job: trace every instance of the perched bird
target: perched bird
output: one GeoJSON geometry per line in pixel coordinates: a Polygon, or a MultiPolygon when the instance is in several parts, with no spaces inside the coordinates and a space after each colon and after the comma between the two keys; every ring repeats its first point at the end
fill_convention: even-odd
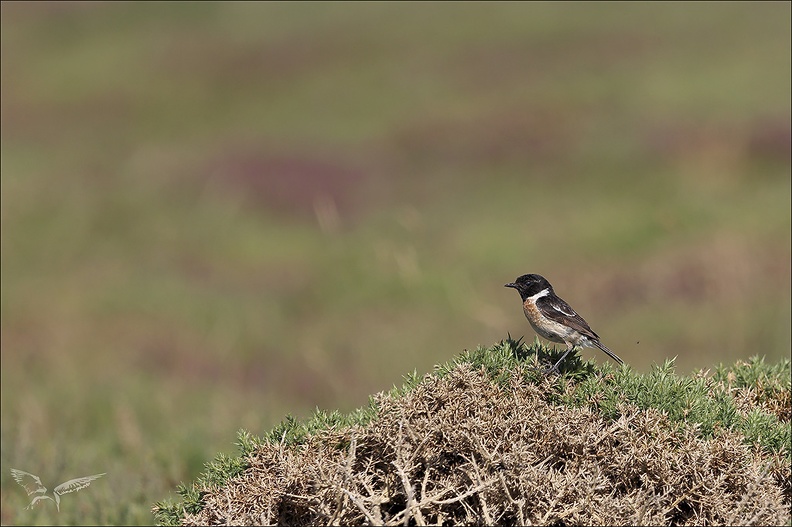
{"type": "Polygon", "coordinates": [[[505,287],[515,288],[519,293],[523,302],[524,313],[534,330],[542,337],[553,342],[566,344],[567,350],[552,368],[548,369],[547,373],[557,370],[558,366],[575,347],[596,347],[603,351],[618,363],[623,364],[622,360],[608,348],[600,342],[599,336],[591,329],[586,321],[566,302],[556,295],[551,284],[543,276],[536,274],[527,274],[519,277],[512,283],[505,283],[505,287]]]}
{"type": "Polygon", "coordinates": [[[35,475],[16,469],[11,468],[11,472],[14,479],[17,483],[24,487],[28,495],[37,494],[26,508],[29,509],[35,505],[40,500],[48,499],[55,502],[58,511],[59,511],[60,499],[61,495],[81,490],[89,486],[92,481],[105,475],[105,473],[73,479],[59,485],[54,489],[53,493],[54,499],[46,494],[48,489],[43,485],[39,477],[35,475]]]}

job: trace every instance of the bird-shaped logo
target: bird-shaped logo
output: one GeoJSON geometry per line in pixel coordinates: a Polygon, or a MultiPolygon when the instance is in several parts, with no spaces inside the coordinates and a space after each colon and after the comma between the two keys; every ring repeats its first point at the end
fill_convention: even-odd
{"type": "Polygon", "coordinates": [[[47,488],[43,486],[42,482],[38,476],[19,470],[11,468],[11,472],[14,480],[24,488],[29,496],[35,494],[36,495],[26,509],[33,507],[38,501],[46,499],[54,501],[59,513],[60,497],[62,495],[81,490],[89,486],[91,482],[105,475],[106,473],[99,474],[73,479],[56,486],[52,493],[54,498],[47,495],[47,488]]]}

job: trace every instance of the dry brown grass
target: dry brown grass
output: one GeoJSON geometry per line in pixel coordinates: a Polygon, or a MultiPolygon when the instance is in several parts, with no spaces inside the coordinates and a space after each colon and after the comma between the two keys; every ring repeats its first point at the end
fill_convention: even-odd
{"type": "Polygon", "coordinates": [[[461,365],[444,377],[428,376],[404,397],[378,396],[379,415],[367,425],[321,432],[298,445],[274,444],[261,447],[248,459],[249,468],[222,487],[202,489],[204,506],[200,513],[184,517],[184,524],[315,524],[444,525],[473,524],[531,525],[536,524],[691,525],[728,524],[757,525],[790,523],[790,468],[786,460],[745,444],[741,437],[730,432],[716,433],[714,438],[705,441],[692,426],[675,425],[658,411],[622,406],[622,418],[608,422],[591,409],[554,406],[543,398],[546,386],[527,383],[519,367],[503,388],[469,365],[461,365]]]}

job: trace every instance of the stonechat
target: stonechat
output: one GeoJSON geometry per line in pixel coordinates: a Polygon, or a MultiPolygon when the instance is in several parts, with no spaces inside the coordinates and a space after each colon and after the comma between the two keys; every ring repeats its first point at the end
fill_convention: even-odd
{"type": "Polygon", "coordinates": [[[527,274],[519,277],[512,283],[505,284],[505,287],[515,288],[519,293],[523,302],[524,313],[536,333],[549,341],[566,344],[567,350],[551,369],[547,369],[548,373],[557,370],[558,366],[575,347],[597,347],[617,362],[623,364],[622,360],[608,348],[600,342],[599,336],[591,329],[586,321],[566,302],[556,295],[551,284],[543,277],[537,274],[527,274]]]}

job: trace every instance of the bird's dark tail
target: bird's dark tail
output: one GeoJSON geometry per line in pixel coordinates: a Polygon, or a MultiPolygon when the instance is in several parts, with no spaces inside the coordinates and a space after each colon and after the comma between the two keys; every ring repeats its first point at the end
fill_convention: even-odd
{"type": "Polygon", "coordinates": [[[617,355],[604,345],[597,340],[592,340],[592,343],[601,350],[614,360],[621,365],[625,362],[617,356],[617,355]]]}

